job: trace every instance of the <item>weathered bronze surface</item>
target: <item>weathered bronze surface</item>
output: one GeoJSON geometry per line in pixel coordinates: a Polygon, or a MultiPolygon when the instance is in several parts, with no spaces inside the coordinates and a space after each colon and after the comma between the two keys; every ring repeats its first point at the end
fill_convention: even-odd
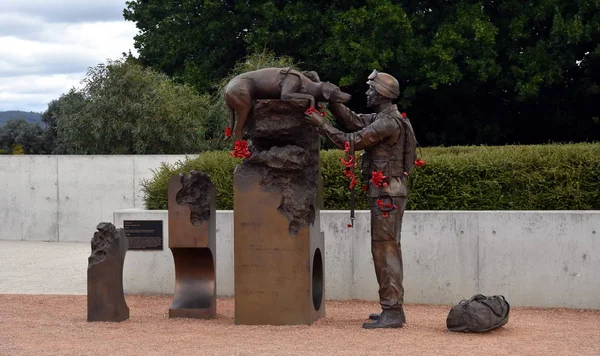
{"type": "Polygon", "coordinates": [[[306,100],[257,100],[246,131],[251,142],[252,156],[236,167],[234,174],[234,235],[235,277],[235,324],[289,325],[300,324],[310,324],[325,314],[323,276],[324,243],[319,221],[319,137],[317,131],[304,118],[304,113],[310,103],[306,100]]]}
{"type": "Polygon", "coordinates": [[[129,319],[129,309],[125,301],[123,287],[123,265],[128,246],[128,242],[123,229],[116,229],[112,223],[103,222],[98,225],[91,242],[92,253],[88,259],[87,282],[87,321],[100,321],[119,322],[129,319]]]}
{"type": "Polygon", "coordinates": [[[373,315],[374,322],[364,324],[364,328],[379,328],[400,327],[406,322],[403,309],[404,290],[403,285],[403,269],[401,247],[401,234],[402,220],[408,194],[406,178],[414,166],[416,155],[416,139],[410,122],[406,116],[401,114],[392,102],[399,94],[399,82],[389,74],[374,71],[368,78],[369,89],[366,93],[368,106],[375,110],[375,114],[356,114],[340,103],[331,103],[330,108],[337,121],[350,132],[344,133],[331,126],[318,114],[307,114],[309,121],[313,124],[339,148],[344,148],[346,142],[355,150],[364,150],[361,164],[365,181],[370,181],[368,192],[370,197],[372,254],[379,288],[380,305],[383,311],[381,315],[373,315]],[[383,184],[377,184],[371,180],[374,172],[380,172],[386,177],[383,184]]]}
{"type": "MultiPolygon", "coordinates": [[[[341,91],[336,85],[326,82],[321,82],[316,72],[300,72],[287,67],[285,68],[266,68],[243,73],[231,79],[225,89],[224,98],[229,110],[231,126],[237,138],[242,140],[242,131],[252,109],[253,101],[263,99],[305,99],[310,101],[310,106],[314,107],[316,101],[345,102],[350,100],[351,96],[341,91]],[[237,114],[237,124],[235,124],[235,114],[237,114]]],[[[271,135],[278,133],[272,132],[271,135]]]]}
{"type": "Polygon", "coordinates": [[[169,311],[169,318],[183,317],[188,318],[213,318],[216,314],[216,275],[215,271],[216,241],[216,228],[215,193],[214,188],[209,178],[205,173],[193,171],[188,175],[184,174],[176,175],[170,179],[168,187],[169,248],[172,252],[175,264],[176,282],[173,301],[169,311]]]}

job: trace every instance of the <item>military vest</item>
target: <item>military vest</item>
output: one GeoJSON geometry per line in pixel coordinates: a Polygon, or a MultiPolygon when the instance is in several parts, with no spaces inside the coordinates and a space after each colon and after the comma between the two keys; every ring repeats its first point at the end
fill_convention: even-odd
{"type": "Polygon", "coordinates": [[[387,187],[375,187],[371,182],[369,185],[369,196],[374,197],[378,197],[385,194],[392,196],[408,196],[408,191],[406,181],[408,173],[413,169],[416,156],[416,139],[412,126],[407,118],[403,118],[397,109],[387,113],[379,113],[376,120],[393,120],[396,128],[396,135],[392,135],[389,139],[365,150],[361,157],[361,163],[362,173],[365,181],[369,181],[373,171],[381,171],[386,177],[387,187]]]}

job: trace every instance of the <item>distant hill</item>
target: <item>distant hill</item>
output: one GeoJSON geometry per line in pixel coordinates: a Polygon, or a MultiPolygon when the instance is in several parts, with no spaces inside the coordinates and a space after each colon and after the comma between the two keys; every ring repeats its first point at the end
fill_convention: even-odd
{"type": "Polygon", "coordinates": [[[0,111],[0,126],[10,119],[19,119],[21,118],[33,123],[41,123],[41,114],[35,112],[13,111],[0,111]]]}

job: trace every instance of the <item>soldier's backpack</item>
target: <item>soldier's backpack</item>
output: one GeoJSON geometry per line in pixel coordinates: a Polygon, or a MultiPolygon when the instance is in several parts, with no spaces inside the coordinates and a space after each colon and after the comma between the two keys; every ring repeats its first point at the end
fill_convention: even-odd
{"type": "Polygon", "coordinates": [[[510,306],[503,296],[497,296],[487,297],[481,294],[477,294],[468,300],[464,299],[450,309],[446,323],[449,331],[471,333],[486,332],[498,328],[508,323],[510,306]]]}

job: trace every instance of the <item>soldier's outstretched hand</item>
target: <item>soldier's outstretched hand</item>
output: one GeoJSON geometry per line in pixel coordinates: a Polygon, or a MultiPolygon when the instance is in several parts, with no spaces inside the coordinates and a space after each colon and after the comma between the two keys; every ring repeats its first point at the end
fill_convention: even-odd
{"type": "Polygon", "coordinates": [[[312,125],[319,126],[323,125],[325,119],[324,118],[318,111],[314,111],[309,114],[306,114],[306,117],[312,125]]]}

